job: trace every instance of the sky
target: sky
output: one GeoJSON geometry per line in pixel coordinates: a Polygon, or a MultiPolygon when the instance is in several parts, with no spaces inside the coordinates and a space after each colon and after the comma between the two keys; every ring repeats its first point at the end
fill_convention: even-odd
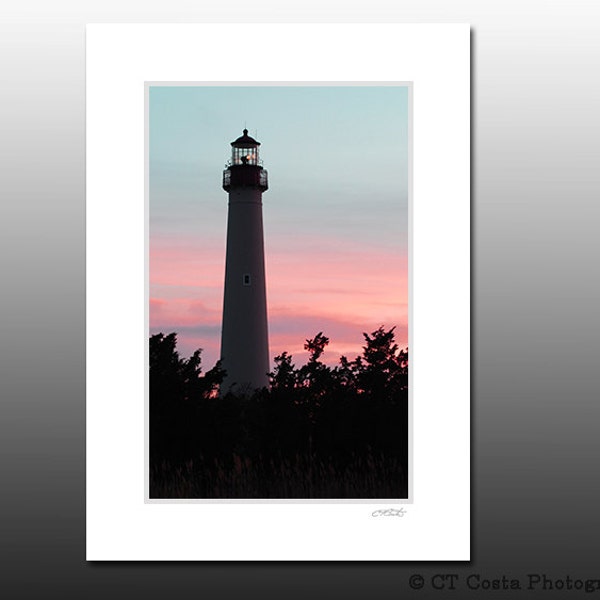
{"type": "Polygon", "coordinates": [[[219,357],[225,263],[228,194],[222,189],[222,171],[231,154],[231,142],[241,135],[245,126],[260,143],[260,157],[269,177],[269,188],[263,195],[263,209],[270,359],[287,350],[297,367],[306,362],[305,340],[322,331],[331,340],[321,360],[333,367],[343,354],[351,360],[362,353],[363,332],[371,333],[380,326],[396,328],[396,340],[402,349],[408,346],[408,89],[403,86],[307,86],[150,86],[149,94],[149,268],[150,334],[177,332],[179,354],[185,358],[201,347],[203,370],[211,369],[219,357]]]}

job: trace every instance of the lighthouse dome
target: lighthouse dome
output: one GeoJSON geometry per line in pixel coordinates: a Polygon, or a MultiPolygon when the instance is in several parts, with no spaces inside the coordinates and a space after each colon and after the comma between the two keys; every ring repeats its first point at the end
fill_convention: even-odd
{"type": "Polygon", "coordinates": [[[242,135],[230,144],[234,147],[241,148],[250,148],[259,146],[261,144],[253,138],[248,135],[248,130],[244,128],[242,135]]]}

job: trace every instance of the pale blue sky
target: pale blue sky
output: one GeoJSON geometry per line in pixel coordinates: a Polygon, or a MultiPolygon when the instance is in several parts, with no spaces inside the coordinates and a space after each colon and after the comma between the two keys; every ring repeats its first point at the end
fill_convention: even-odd
{"type": "MultiPolygon", "coordinates": [[[[262,143],[261,156],[270,175],[271,190],[265,194],[271,222],[283,232],[287,227],[304,225],[313,227],[322,219],[337,222],[336,232],[343,236],[364,235],[382,241],[382,234],[391,236],[396,244],[398,234],[406,232],[408,90],[401,86],[223,87],[168,87],[152,86],[150,90],[150,135],[151,221],[153,231],[162,231],[163,219],[172,224],[172,209],[180,204],[182,210],[191,202],[212,212],[226,202],[226,195],[221,188],[221,170],[230,153],[229,142],[239,136],[244,126],[262,143]],[[398,216],[389,220],[390,211],[398,216]]],[[[183,221],[179,227],[193,226],[183,221]]]]}

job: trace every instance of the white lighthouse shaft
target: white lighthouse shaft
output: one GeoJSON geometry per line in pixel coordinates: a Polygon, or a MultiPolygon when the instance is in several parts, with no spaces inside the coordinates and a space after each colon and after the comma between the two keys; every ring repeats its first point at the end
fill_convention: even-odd
{"type": "Polygon", "coordinates": [[[262,209],[262,191],[266,189],[266,171],[256,164],[248,164],[245,159],[242,164],[232,164],[226,172],[227,184],[223,186],[229,193],[226,262],[221,349],[222,365],[227,374],[221,388],[221,396],[231,390],[238,393],[249,392],[268,385],[269,353],[262,209]]]}

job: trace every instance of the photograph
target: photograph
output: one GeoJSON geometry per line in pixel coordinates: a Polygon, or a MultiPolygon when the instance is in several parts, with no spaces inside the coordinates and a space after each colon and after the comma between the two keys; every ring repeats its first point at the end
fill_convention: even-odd
{"type": "Polygon", "coordinates": [[[411,86],[405,83],[340,83],[214,84],[158,82],[146,84],[146,141],[148,368],[147,420],[148,500],[399,500],[409,498],[411,459],[409,383],[409,333],[411,86]]]}

